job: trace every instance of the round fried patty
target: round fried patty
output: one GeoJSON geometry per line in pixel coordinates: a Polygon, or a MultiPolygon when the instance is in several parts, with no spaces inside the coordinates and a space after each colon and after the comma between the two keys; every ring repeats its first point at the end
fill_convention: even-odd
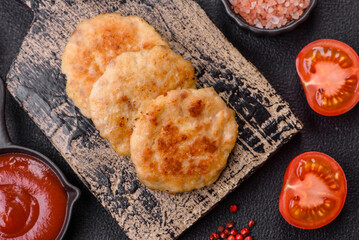
{"type": "Polygon", "coordinates": [[[144,49],[150,49],[157,45],[168,45],[160,36],[153,27],[140,17],[134,16],[123,17],[119,14],[115,13],[106,13],[84,21],[79,24],[70,38],[62,56],[62,71],[67,77],[66,91],[68,96],[73,99],[74,103],[86,117],[91,117],[89,111],[88,99],[93,85],[104,72],[108,63],[115,57],[124,52],[133,51],[138,51],[144,49]]]}
{"type": "Polygon", "coordinates": [[[120,55],[113,60],[108,66],[103,75],[94,85],[90,95],[90,111],[93,122],[103,138],[108,139],[114,150],[120,155],[130,156],[130,137],[133,130],[135,119],[138,118],[138,110],[141,105],[146,105],[147,102],[168,91],[180,88],[195,88],[195,80],[194,69],[190,62],[184,59],[165,46],[157,46],[149,50],[144,50],[137,52],[127,52],[120,55]]]}
{"type": "Polygon", "coordinates": [[[201,188],[209,185],[216,181],[227,163],[227,159],[235,144],[238,133],[238,126],[235,119],[235,114],[212,88],[205,88],[200,90],[190,89],[173,90],[151,101],[141,109],[142,115],[136,122],[131,139],[131,159],[135,166],[140,181],[150,188],[175,193],[201,188]]]}

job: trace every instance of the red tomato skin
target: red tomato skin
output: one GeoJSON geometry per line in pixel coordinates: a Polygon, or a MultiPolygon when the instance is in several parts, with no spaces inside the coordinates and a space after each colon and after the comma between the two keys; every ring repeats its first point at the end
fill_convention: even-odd
{"type": "Polygon", "coordinates": [[[335,40],[331,39],[322,39],[311,42],[307,45],[301,50],[296,59],[296,68],[303,88],[306,96],[307,101],[312,110],[319,114],[326,116],[337,116],[345,113],[349,111],[356,106],[359,101],[359,89],[355,94],[352,101],[346,106],[336,110],[337,111],[329,111],[322,108],[318,107],[312,97],[312,94],[310,93],[305,85],[307,79],[301,67],[302,63],[301,63],[306,53],[307,53],[314,47],[324,46],[328,46],[334,47],[343,51],[349,55],[354,64],[353,68],[355,69],[354,71],[359,81],[359,57],[357,53],[348,45],[340,41],[335,40]]]}
{"type": "Polygon", "coordinates": [[[343,207],[345,203],[347,194],[347,181],[344,172],[339,164],[334,159],[324,153],[312,151],[310,152],[306,152],[301,154],[297,156],[292,160],[288,166],[284,176],[282,188],[281,193],[279,199],[279,210],[283,218],[290,224],[295,227],[303,229],[317,229],[327,225],[337,218],[343,207]],[[343,189],[344,195],[342,196],[342,200],[338,208],[340,210],[329,219],[326,220],[326,222],[319,225],[311,224],[300,224],[295,222],[290,216],[287,212],[286,206],[289,204],[285,200],[286,193],[284,190],[286,185],[292,174],[293,169],[295,169],[300,160],[309,156],[316,156],[321,157],[325,159],[329,159],[330,166],[335,165],[342,174],[343,178],[343,189]]]}

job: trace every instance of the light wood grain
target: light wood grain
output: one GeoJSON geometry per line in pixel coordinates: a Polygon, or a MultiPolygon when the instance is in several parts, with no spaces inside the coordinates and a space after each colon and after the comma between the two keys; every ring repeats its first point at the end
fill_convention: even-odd
{"type": "Polygon", "coordinates": [[[302,128],[301,124],[295,117],[287,105],[252,64],[244,58],[212,23],[203,10],[193,0],[161,0],[155,1],[115,0],[89,1],[41,0],[23,0],[34,10],[36,18],[7,77],[8,89],[35,122],[49,138],[54,145],[82,180],[99,200],[110,212],[131,239],[161,239],[169,239],[177,237],[235,188],[258,167],[264,163],[274,152],[302,128]],[[213,86],[230,107],[236,110],[240,133],[234,150],[230,157],[227,167],[217,182],[211,186],[197,191],[175,195],[149,190],[138,181],[134,168],[129,159],[118,157],[105,140],[101,139],[91,121],[83,117],[67,97],[65,91],[66,78],[60,72],[61,54],[69,37],[77,24],[83,20],[104,12],[118,12],[124,15],[139,15],[151,24],[169,42],[172,49],[192,62],[199,80],[198,87],[213,86]]]}

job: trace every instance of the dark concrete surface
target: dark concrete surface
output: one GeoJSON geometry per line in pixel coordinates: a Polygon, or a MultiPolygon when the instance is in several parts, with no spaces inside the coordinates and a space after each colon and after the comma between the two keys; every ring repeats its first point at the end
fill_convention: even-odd
{"type": "MultiPolygon", "coordinates": [[[[285,146],[236,190],[220,203],[207,215],[182,235],[181,239],[208,239],[209,234],[217,229],[217,225],[224,224],[228,220],[234,220],[238,229],[244,226],[251,217],[257,222],[252,232],[253,239],[274,239],[278,240],[305,239],[315,240],[332,239],[359,239],[359,156],[359,105],[344,115],[336,117],[326,117],[318,115],[309,108],[297,76],[294,63],[297,54],[309,42],[323,38],[331,38],[343,41],[359,52],[359,0],[320,0],[307,22],[292,32],[274,37],[259,37],[241,29],[227,16],[220,1],[216,0],[197,0],[212,20],[243,55],[259,69],[278,92],[290,105],[293,111],[304,124],[304,130],[285,146]],[[330,224],[318,230],[303,230],[295,228],[286,223],[279,213],[278,202],[283,176],[288,164],[296,155],[311,150],[327,153],[339,162],[346,174],[348,182],[348,194],[346,203],[341,214],[330,224]],[[229,212],[228,208],[233,202],[239,205],[239,211],[234,214],[229,212]]],[[[81,198],[76,204],[69,229],[65,239],[127,239],[122,230],[95,198],[86,188],[48,140],[7,91],[6,104],[6,120],[12,141],[16,144],[31,148],[44,154],[54,161],[64,173],[70,182],[79,187],[82,192],[81,198]]],[[[33,18],[31,11],[17,0],[0,0],[0,76],[4,78],[19,49],[33,18]]]]}

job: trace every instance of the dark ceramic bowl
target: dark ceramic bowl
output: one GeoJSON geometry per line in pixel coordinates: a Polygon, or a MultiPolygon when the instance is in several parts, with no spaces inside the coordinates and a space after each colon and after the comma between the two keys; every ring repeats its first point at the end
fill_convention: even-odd
{"type": "Polygon", "coordinates": [[[309,6],[304,12],[299,19],[290,21],[285,25],[279,28],[273,29],[258,28],[247,23],[239,14],[235,13],[231,6],[232,6],[229,0],[221,0],[224,6],[227,13],[239,26],[252,32],[259,35],[267,35],[274,36],[282,33],[287,32],[294,30],[294,29],[308,18],[313,9],[317,3],[317,0],[311,0],[311,2],[309,6]]]}
{"type": "Polygon", "coordinates": [[[67,205],[66,214],[63,225],[56,239],[57,240],[63,239],[68,227],[74,203],[80,196],[80,190],[76,187],[69,183],[66,179],[64,175],[56,165],[49,159],[45,156],[40,153],[28,148],[23,147],[14,145],[11,141],[8,134],[6,127],[5,120],[5,93],[4,82],[0,77],[0,155],[12,153],[19,153],[27,155],[35,158],[43,163],[47,166],[54,172],[64,188],[67,193],[67,205]]]}

